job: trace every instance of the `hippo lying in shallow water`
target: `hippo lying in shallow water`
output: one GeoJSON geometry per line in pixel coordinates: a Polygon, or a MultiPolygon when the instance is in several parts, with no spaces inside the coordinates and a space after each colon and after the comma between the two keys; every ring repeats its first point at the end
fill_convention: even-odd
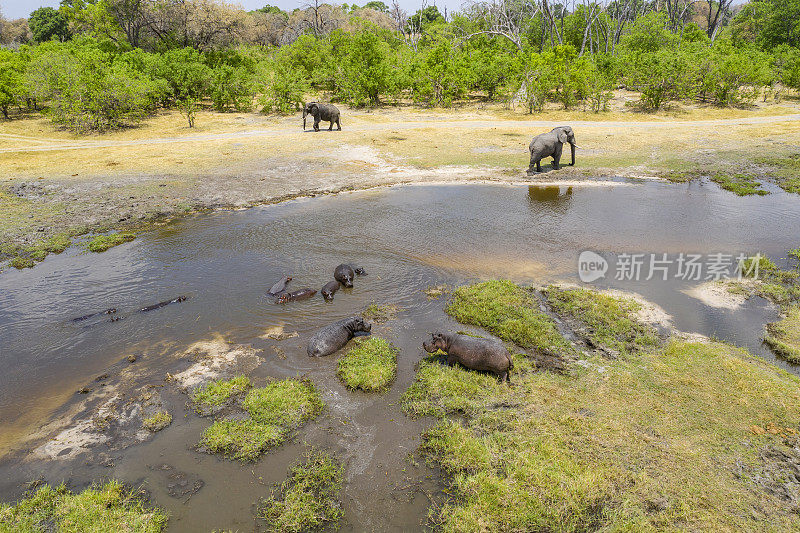
{"type": "Polygon", "coordinates": [[[326,356],[334,353],[346,345],[349,340],[353,338],[359,332],[369,333],[372,326],[361,317],[353,316],[332,324],[321,329],[311,337],[307,350],[308,356],[326,356]]]}
{"type": "Polygon", "coordinates": [[[276,296],[285,291],[287,284],[294,279],[290,276],[286,276],[274,284],[271,289],[266,293],[271,296],[276,296]]]}
{"type": "Polygon", "coordinates": [[[423,347],[429,354],[441,350],[447,354],[446,362],[450,367],[457,362],[470,369],[493,372],[502,381],[510,381],[509,372],[514,367],[510,352],[501,344],[492,340],[472,337],[466,335],[443,333],[432,333],[431,340],[423,343],[423,347]]]}
{"type": "Polygon", "coordinates": [[[304,300],[310,298],[318,292],[315,289],[305,288],[297,291],[288,292],[282,291],[284,292],[279,293],[276,301],[278,303],[286,303],[292,301],[297,301],[304,300]]]}

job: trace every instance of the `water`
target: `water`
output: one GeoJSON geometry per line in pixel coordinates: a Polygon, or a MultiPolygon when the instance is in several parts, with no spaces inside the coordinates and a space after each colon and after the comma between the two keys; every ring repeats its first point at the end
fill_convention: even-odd
{"type": "MultiPolygon", "coordinates": [[[[346,461],[345,530],[386,530],[395,527],[419,527],[438,485],[434,473],[405,459],[419,445],[419,434],[430,422],[409,420],[400,411],[396,401],[412,380],[424,336],[433,329],[457,327],[442,313],[442,301],[430,301],[421,291],[430,285],[502,277],[520,282],[575,281],[577,253],[588,248],[602,253],[761,252],[779,258],[800,242],[800,198],[777,191],[767,197],[737,197],[709,183],[672,184],[619,182],[608,186],[519,186],[483,185],[405,186],[294,201],[268,207],[201,215],[158,228],[103,254],[81,254],[73,250],[49,258],[32,270],[5,272],[0,280],[0,450],[6,451],[75,397],[74,392],[133,353],[140,355],[140,367],[160,379],[176,362],[168,355],[219,332],[229,341],[262,349],[263,364],[253,373],[258,378],[306,375],[319,384],[328,405],[326,415],[298,432],[297,438],[248,468],[191,450],[208,421],[184,412],[185,396],[164,390],[176,414],[174,424],[147,443],[114,455],[112,467],[65,462],[43,465],[13,461],[0,464],[0,498],[19,496],[21,483],[42,473],[48,481],[70,480],[76,487],[105,475],[146,484],[157,503],[172,511],[171,531],[252,528],[252,504],[285,476],[287,467],[304,450],[304,441],[332,449],[346,461]],[[359,312],[370,302],[401,305],[400,318],[372,331],[393,341],[401,350],[397,381],[386,395],[351,394],[335,379],[335,357],[313,361],[304,354],[307,338],[320,326],[359,312]],[[318,289],[332,278],[333,268],[342,261],[365,267],[369,275],[357,278],[354,290],[339,290],[333,303],[319,297],[280,307],[263,294],[282,275],[293,274],[292,291],[306,286],[318,289]],[[161,463],[202,477],[206,486],[185,503],[166,494],[167,473],[157,468],[161,463]],[[266,329],[280,324],[300,337],[278,343],[259,338],[266,329]],[[114,307],[123,319],[109,324],[107,315],[74,324],[72,318],[114,307]],[[146,314],[136,309],[181,295],[189,299],[146,314]],[[275,353],[273,344],[285,350],[285,360],[275,353]]],[[[666,309],[679,329],[723,338],[775,362],[759,341],[764,323],[775,319],[775,310],[756,297],[735,311],[710,308],[681,292],[694,284],[680,281],[617,282],[611,278],[595,284],[636,291],[666,309]]]]}

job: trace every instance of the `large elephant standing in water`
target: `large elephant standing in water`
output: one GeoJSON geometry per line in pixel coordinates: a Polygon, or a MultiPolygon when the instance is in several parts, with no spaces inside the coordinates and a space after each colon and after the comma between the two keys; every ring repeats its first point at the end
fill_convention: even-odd
{"type": "Polygon", "coordinates": [[[558,170],[564,142],[569,143],[571,148],[571,154],[572,160],[570,164],[573,167],[575,163],[575,152],[576,148],[574,132],[571,127],[567,126],[555,127],[552,131],[536,136],[531,142],[529,148],[531,154],[528,172],[533,172],[534,164],[537,172],[541,172],[541,159],[552,156],[553,160],[553,169],[558,170]]]}
{"type": "Polygon", "coordinates": [[[332,129],[335,122],[338,130],[341,131],[340,118],[340,112],[337,107],[331,104],[327,104],[315,102],[310,102],[303,108],[303,124],[304,132],[306,129],[306,118],[308,114],[314,117],[314,131],[319,131],[319,124],[321,120],[328,121],[330,122],[329,132],[332,129]]]}

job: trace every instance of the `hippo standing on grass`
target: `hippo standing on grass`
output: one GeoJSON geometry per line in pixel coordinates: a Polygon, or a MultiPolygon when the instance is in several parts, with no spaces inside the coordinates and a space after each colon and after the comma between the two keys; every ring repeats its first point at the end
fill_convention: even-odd
{"type": "Polygon", "coordinates": [[[342,348],[359,332],[369,333],[372,326],[361,317],[353,316],[332,324],[321,329],[311,337],[307,350],[308,355],[314,357],[330,355],[342,348]]]}
{"type": "Polygon", "coordinates": [[[470,369],[491,372],[498,376],[500,381],[510,381],[509,373],[513,366],[511,355],[507,349],[500,343],[487,339],[477,338],[459,334],[439,333],[432,333],[431,341],[423,343],[423,347],[429,354],[441,350],[447,354],[446,362],[450,367],[457,362],[470,369]]]}

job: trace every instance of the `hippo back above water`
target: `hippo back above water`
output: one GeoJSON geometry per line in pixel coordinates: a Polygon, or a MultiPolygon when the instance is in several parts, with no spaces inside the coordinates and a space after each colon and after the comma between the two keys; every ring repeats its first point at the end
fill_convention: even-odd
{"type": "Polygon", "coordinates": [[[361,317],[353,316],[327,326],[321,329],[311,337],[307,350],[308,355],[313,357],[326,356],[332,354],[345,346],[350,339],[360,332],[367,333],[371,332],[371,325],[361,317]]]}
{"type": "Polygon", "coordinates": [[[491,340],[458,334],[440,333],[432,333],[431,340],[423,343],[423,347],[429,354],[441,350],[447,354],[447,364],[451,366],[457,362],[469,369],[492,372],[502,381],[510,381],[509,372],[513,367],[511,355],[501,343],[491,340]]]}

